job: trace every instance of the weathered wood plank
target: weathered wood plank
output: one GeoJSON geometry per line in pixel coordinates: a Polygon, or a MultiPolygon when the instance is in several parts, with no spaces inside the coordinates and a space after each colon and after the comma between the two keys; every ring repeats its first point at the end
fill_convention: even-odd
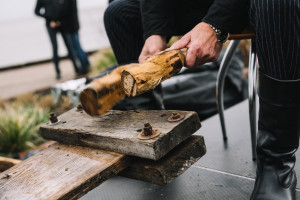
{"type": "Polygon", "coordinates": [[[47,149],[0,174],[0,200],[29,199],[77,199],[112,176],[120,172],[122,176],[140,180],[160,185],[165,185],[173,180],[181,174],[205,154],[206,150],[203,137],[201,136],[192,136],[176,147],[164,157],[157,161],[135,157],[126,156],[121,154],[89,148],[59,144],[55,144],[47,149]],[[130,166],[125,169],[128,164],[130,166]]]}
{"type": "Polygon", "coordinates": [[[121,175],[130,178],[144,181],[159,185],[165,185],[173,180],[180,175],[201,158],[206,152],[206,148],[203,136],[191,136],[158,161],[155,161],[136,157],[132,158],[130,163],[128,167],[119,174],[121,175]]]}
{"type": "Polygon", "coordinates": [[[0,174],[0,200],[27,200],[45,199],[49,200],[60,199],[64,199],[68,200],[73,199],[77,199],[109,178],[126,168],[128,163],[128,157],[124,155],[112,152],[82,147],[70,146],[58,144],[55,144],[36,155],[11,168],[0,174]]]}
{"type": "Polygon", "coordinates": [[[66,144],[85,146],[103,149],[134,156],[157,160],[168,153],[172,149],[190,136],[201,127],[201,126],[198,116],[195,112],[187,111],[178,111],[186,116],[183,120],[176,122],[168,122],[167,118],[175,111],[159,110],[119,111],[110,111],[99,117],[92,118],[83,111],[79,112],[73,109],[59,116],[60,123],[52,126],[49,124],[43,124],[40,129],[41,131],[41,135],[46,139],[54,140],[66,144]],[[161,134],[155,138],[147,140],[141,140],[137,137],[143,127],[145,122],[149,122],[153,128],[161,130],[161,134]]]}

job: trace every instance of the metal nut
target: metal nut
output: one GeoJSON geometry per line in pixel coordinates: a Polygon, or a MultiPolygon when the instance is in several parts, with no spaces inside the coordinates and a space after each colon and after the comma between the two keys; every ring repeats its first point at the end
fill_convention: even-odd
{"type": "Polygon", "coordinates": [[[151,127],[150,123],[145,123],[144,126],[143,131],[143,135],[148,136],[152,135],[153,131],[152,126],[151,127]]]}
{"type": "Polygon", "coordinates": [[[50,113],[49,118],[52,124],[59,122],[58,121],[58,119],[55,113],[50,113]]]}
{"type": "Polygon", "coordinates": [[[82,111],[83,108],[81,104],[78,104],[77,107],[77,111],[82,111]]]}
{"type": "Polygon", "coordinates": [[[177,112],[173,112],[172,114],[168,119],[169,122],[176,122],[181,120],[184,119],[185,116],[183,116],[185,115],[177,112]]]}
{"type": "Polygon", "coordinates": [[[151,139],[157,137],[159,134],[160,136],[160,130],[158,129],[153,129],[150,123],[146,122],[148,123],[145,123],[141,133],[138,134],[138,138],[141,139],[145,140],[147,139],[151,139]]]}

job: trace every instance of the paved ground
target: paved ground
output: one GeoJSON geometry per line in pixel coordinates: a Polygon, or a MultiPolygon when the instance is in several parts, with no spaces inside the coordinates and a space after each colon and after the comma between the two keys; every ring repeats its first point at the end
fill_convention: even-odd
{"type": "MultiPolygon", "coordinates": [[[[248,114],[248,101],[246,100],[226,110],[225,114],[228,137],[228,141],[227,146],[223,143],[219,117],[216,115],[202,122],[202,127],[194,134],[204,136],[207,149],[207,153],[197,162],[190,168],[171,183],[165,186],[159,186],[145,182],[117,176],[108,180],[81,198],[81,200],[152,200],[245,200],[249,199],[254,185],[256,162],[252,161],[249,119],[248,114]]],[[[299,181],[300,179],[300,163],[297,161],[295,169],[299,181]]],[[[300,200],[300,184],[298,181],[296,199],[300,200]]],[[[297,151],[296,156],[300,158],[300,151],[297,151]]]]}
{"type": "MultiPolygon", "coordinates": [[[[2,71],[0,71],[0,100],[6,100],[17,96],[23,94],[37,91],[50,88],[57,83],[66,81],[75,78],[75,74],[72,63],[69,59],[64,59],[60,62],[61,76],[62,76],[60,80],[56,80],[54,66],[52,62],[49,62],[41,64],[37,64],[20,68],[13,69],[2,71]]],[[[98,58],[98,54],[96,53],[89,57],[91,63],[94,63],[98,58]]]]}

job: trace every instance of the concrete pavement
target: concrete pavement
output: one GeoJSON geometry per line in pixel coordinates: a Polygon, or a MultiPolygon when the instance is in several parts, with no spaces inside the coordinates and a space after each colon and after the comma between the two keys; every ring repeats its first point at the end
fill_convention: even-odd
{"type": "MultiPolygon", "coordinates": [[[[0,71],[0,100],[6,100],[24,94],[50,88],[55,84],[69,80],[74,79],[76,75],[71,61],[68,59],[64,59],[60,61],[61,76],[61,80],[56,80],[55,76],[54,63],[50,62],[28,66],[20,68],[11,69],[3,71],[0,71]]],[[[91,64],[95,63],[99,58],[99,53],[95,53],[89,56],[91,64]]]]}

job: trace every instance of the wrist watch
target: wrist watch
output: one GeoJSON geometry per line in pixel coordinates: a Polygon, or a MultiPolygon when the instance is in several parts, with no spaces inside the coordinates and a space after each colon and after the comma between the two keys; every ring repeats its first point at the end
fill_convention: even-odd
{"type": "Polygon", "coordinates": [[[229,35],[228,33],[221,30],[215,27],[210,24],[208,24],[216,33],[218,41],[222,43],[225,43],[227,40],[229,35]]]}

